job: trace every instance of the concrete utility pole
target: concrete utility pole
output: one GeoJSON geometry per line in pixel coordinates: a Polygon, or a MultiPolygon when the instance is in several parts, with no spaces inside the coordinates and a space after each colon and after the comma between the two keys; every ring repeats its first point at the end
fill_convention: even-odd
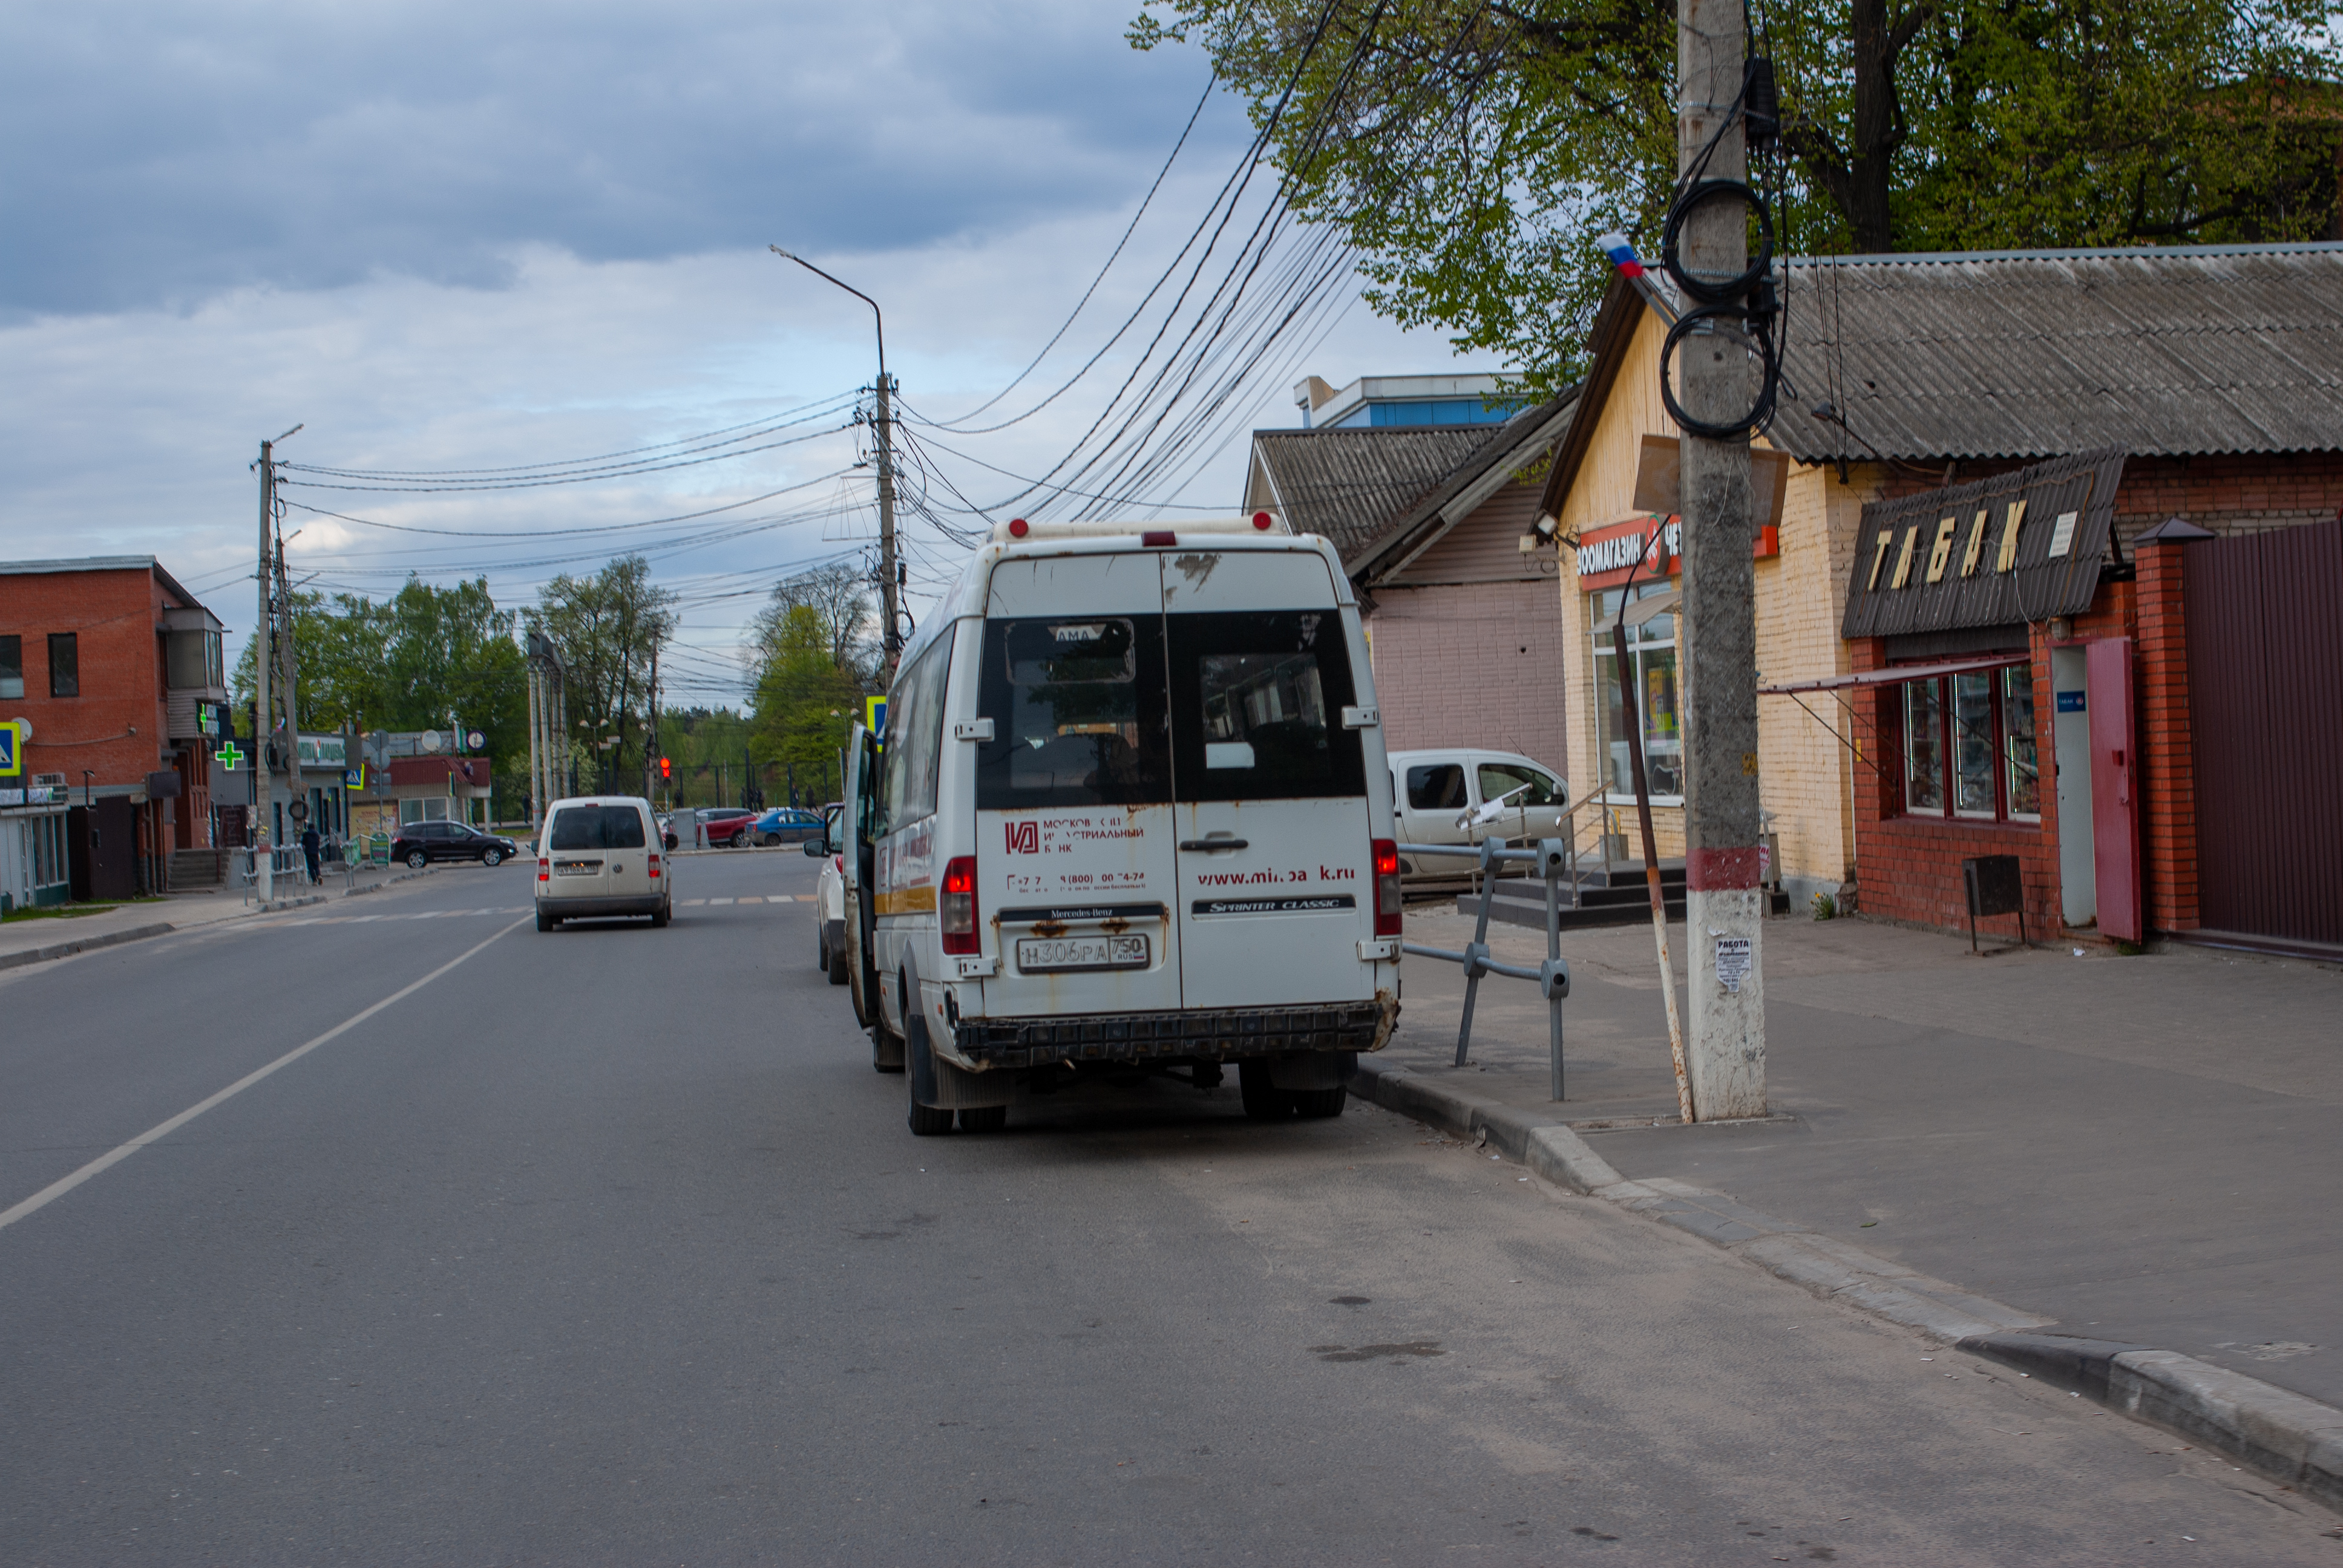
{"type": "Polygon", "coordinates": [[[884,363],[883,317],[875,300],[801,257],[776,245],[768,246],[775,255],[797,264],[862,300],[872,308],[877,329],[878,375],[875,386],[876,461],[880,527],[880,587],[884,621],[882,644],[886,679],[890,686],[900,656],[899,581],[895,524],[895,482],[891,451],[891,397],[894,389],[884,363]]]}
{"type": "MultiPolygon", "coordinates": [[[[1684,653],[1678,668],[1683,691],[1691,1075],[1697,1114],[1704,1121],[1765,1114],[1765,1013],[1761,960],[1762,920],[1750,454],[1745,432],[1732,439],[1704,438],[1684,433],[1680,473],[1684,653]]],[[[1682,0],[1679,8],[1679,172],[1690,176],[1708,147],[1701,178],[1743,180],[1747,170],[1745,133],[1737,115],[1745,63],[1745,0],[1682,0]]],[[[1719,330],[1689,336],[1680,348],[1675,370],[1684,409],[1697,420],[1729,422],[1755,402],[1756,370],[1738,334],[1719,330]]],[[[1686,270],[1721,283],[1741,275],[1747,264],[1745,205],[1728,196],[1704,201],[1685,218],[1678,251],[1686,270]]]]}
{"type": "MultiPolygon", "coordinates": [[[[256,576],[257,590],[255,654],[256,695],[254,750],[255,787],[254,841],[256,895],[265,903],[273,896],[270,829],[275,803],[273,781],[267,764],[268,739],[273,730],[270,668],[274,656],[271,616],[273,537],[276,487],[272,441],[263,440],[256,466],[260,476],[258,544],[256,576]]],[[[281,442],[304,427],[298,424],[276,439],[281,442]]]]}
{"type": "MultiPolygon", "coordinates": [[[[287,764],[288,778],[288,817],[297,804],[306,808],[307,787],[298,752],[297,704],[297,649],[291,592],[280,528],[276,551],[278,598],[283,625],[279,647],[287,739],[287,764]]],[[[302,823],[295,820],[288,837],[297,843],[299,839],[302,823]]]]}

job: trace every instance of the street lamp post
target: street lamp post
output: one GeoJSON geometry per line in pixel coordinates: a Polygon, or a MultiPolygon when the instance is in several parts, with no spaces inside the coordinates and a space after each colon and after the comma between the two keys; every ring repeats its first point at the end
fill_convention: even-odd
{"type": "Polygon", "coordinates": [[[877,458],[880,533],[880,583],[883,621],[882,646],[885,667],[890,684],[898,663],[900,648],[894,511],[895,487],[891,451],[890,381],[884,364],[883,316],[876,301],[823,269],[775,244],[768,247],[777,256],[795,263],[862,300],[872,308],[877,329],[878,375],[876,388],[877,458]]]}

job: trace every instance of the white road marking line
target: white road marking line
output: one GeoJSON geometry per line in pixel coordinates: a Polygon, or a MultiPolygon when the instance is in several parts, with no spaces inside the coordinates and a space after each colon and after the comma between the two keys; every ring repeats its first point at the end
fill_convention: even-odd
{"type": "Polygon", "coordinates": [[[443,965],[217,1092],[113,1150],[0,1213],[0,1229],[33,1213],[145,1147],[164,1139],[191,1121],[407,997],[469,960],[524,922],[515,921],[443,965]]]}
{"type": "Polygon", "coordinates": [[[711,906],[730,905],[735,900],[728,896],[723,898],[711,898],[706,901],[711,906]]]}

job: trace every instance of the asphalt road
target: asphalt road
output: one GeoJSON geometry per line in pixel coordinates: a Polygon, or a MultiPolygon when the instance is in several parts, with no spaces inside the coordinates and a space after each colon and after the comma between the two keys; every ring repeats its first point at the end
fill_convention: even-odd
{"type": "Polygon", "coordinates": [[[687,901],[809,893],[813,862],[785,852],[685,857],[676,924],[530,929],[528,869],[452,869],[375,897],[100,952],[0,976],[0,1558],[9,1563],[2338,1563],[2336,1520],[2177,1441],[1826,1305],[1705,1246],[1597,1203],[1554,1195],[1511,1167],[1374,1109],[1275,1129],[1243,1122],[1234,1095],[1163,1084],[1016,1111],[1006,1134],[915,1141],[903,1128],[903,1079],[873,1073],[844,996],[816,973],[810,904],[687,901]],[[324,1036],[329,1038],[149,1142],[134,1140],[324,1036]],[[113,1152],[119,1160],[27,1212],[23,1204],[113,1152]]]}

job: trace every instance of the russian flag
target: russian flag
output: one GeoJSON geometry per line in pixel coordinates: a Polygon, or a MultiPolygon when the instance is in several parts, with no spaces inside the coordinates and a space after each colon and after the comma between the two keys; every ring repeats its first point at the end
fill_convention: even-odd
{"type": "Polygon", "coordinates": [[[1597,244],[1621,272],[1632,279],[1643,277],[1644,270],[1627,236],[1618,231],[1612,231],[1598,236],[1597,244]]]}

